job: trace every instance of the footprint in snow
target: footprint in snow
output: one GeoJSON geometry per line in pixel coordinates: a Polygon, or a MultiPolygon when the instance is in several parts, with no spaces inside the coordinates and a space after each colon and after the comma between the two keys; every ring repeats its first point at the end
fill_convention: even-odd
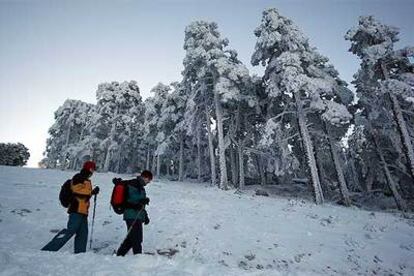
{"type": "Polygon", "coordinates": [[[273,260],[274,265],[276,266],[277,270],[288,270],[289,268],[289,262],[287,260],[281,259],[283,260],[275,259],[277,260],[273,260]]]}
{"type": "Polygon", "coordinates": [[[173,256],[179,252],[179,250],[173,248],[169,248],[167,249],[157,249],[156,251],[158,255],[167,256],[168,258],[172,258],[173,256]]]}
{"type": "Polygon", "coordinates": [[[400,248],[408,251],[414,251],[414,243],[410,244],[406,245],[408,244],[400,244],[400,248]]]}
{"type": "Polygon", "coordinates": [[[229,267],[229,266],[224,260],[220,260],[218,263],[224,266],[229,267]]]}
{"type": "Polygon", "coordinates": [[[282,211],[287,212],[296,212],[296,210],[295,210],[290,207],[286,207],[282,209],[282,211]]]}
{"type": "Polygon", "coordinates": [[[304,258],[307,256],[309,257],[313,254],[309,253],[300,253],[302,254],[298,254],[294,256],[294,259],[296,263],[300,263],[303,259],[304,258]]]}
{"type": "Polygon", "coordinates": [[[387,228],[386,226],[380,226],[373,224],[367,223],[369,224],[365,224],[363,228],[366,231],[374,233],[381,232],[385,232],[387,228]]]}
{"type": "Polygon", "coordinates": [[[329,225],[333,226],[334,221],[334,217],[332,216],[327,217],[329,218],[323,218],[320,220],[320,224],[323,226],[327,226],[329,225]]]}
{"type": "Polygon", "coordinates": [[[348,255],[347,260],[349,262],[356,266],[355,267],[350,269],[354,270],[358,270],[361,269],[360,260],[360,256],[355,254],[351,254],[353,255],[348,255]]]}
{"type": "Polygon", "coordinates": [[[248,255],[243,256],[248,260],[251,261],[255,259],[257,257],[253,254],[250,254],[248,255]]]}
{"type": "Polygon", "coordinates": [[[250,267],[246,262],[242,260],[242,261],[239,262],[238,267],[245,270],[248,270],[250,267]]]}
{"type": "Polygon", "coordinates": [[[356,248],[363,249],[366,247],[364,244],[359,241],[354,239],[354,238],[347,236],[344,242],[347,246],[348,246],[352,248],[356,248]]]}
{"type": "Polygon", "coordinates": [[[115,245],[115,243],[111,242],[101,242],[103,243],[98,243],[97,245],[92,248],[92,249],[94,253],[98,253],[112,245],[115,245]]]}
{"type": "Polygon", "coordinates": [[[261,270],[265,269],[264,268],[264,266],[260,264],[257,264],[256,267],[256,269],[261,270]]]}
{"type": "Polygon", "coordinates": [[[306,255],[302,253],[302,254],[295,255],[294,258],[295,262],[300,263],[302,259],[302,258],[306,255]]]}
{"type": "Polygon", "coordinates": [[[383,262],[379,257],[375,255],[373,260],[375,264],[376,263],[382,263],[383,262]]]}
{"type": "Polygon", "coordinates": [[[317,219],[320,217],[316,214],[307,214],[306,217],[308,217],[312,219],[317,219]]]}
{"type": "Polygon", "coordinates": [[[31,213],[33,213],[30,210],[26,209],[15,209],[10,212],[21,216],[26,216],[26,214],[31,213]]]}

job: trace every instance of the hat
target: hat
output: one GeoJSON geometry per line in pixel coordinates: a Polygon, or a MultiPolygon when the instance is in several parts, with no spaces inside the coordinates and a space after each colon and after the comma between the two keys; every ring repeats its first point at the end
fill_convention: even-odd
{"type": "Polygon", "coordinates": [[[86,161],[83,165],[83,169],[90,171],[94,170],[93,171],[97,170],[96,169],[96,165],[95,162],[91,161],[86,161]]]}

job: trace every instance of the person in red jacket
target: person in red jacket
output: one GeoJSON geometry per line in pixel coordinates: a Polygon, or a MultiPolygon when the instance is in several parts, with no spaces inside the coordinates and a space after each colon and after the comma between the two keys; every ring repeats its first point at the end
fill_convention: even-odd
{"type": "Polygon", "coordinates": [[[69,220],[68,218],[67,228],[60,231],[47,245],[42,248],[43,251],[57,251],[65,245],[67,241],[69,241],[74,234],[75,236],[75,249],[74,247],[75,254],[79,253],[86,252],[88,233],[88,222],[87,217],[90,204],[89,202],[92,195],[99,194],[99,188],[98,186],[92,189],[92,183],[90,178],[97,167],[93,161],[85,162],[81,171],[77,174],[73,176],[71,186],[72,195],[73,195],[71,202],[68,208],[69,220]]]}

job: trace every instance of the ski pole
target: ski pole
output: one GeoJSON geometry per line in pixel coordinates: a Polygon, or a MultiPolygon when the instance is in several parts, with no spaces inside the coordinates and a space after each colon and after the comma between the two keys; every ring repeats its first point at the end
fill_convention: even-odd
{"type": "Polygon", "coordinates": [[[91,229],[90,245],[90,249],[92,249],[93,234],[94,226],[95,214],[96,208],[97,194],[95,194],[94,197],[94,202],[93,215],[91,229]]]}

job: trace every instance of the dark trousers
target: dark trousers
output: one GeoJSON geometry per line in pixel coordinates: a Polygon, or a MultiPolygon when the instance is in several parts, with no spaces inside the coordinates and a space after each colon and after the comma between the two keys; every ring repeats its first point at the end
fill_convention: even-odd
{"type": "Polygon", "coordinates": [[[142,222],[139,220],[126,220],[127,230],[129,233],[126,238],[120,246],[117,252],[117,256],[125,256],[132,247],[134,255],[135,254],[141,254],[142,252],[143,231],[142,222]]]}
{"type": "Polygon", "coordinates": [[[79,253],[86,252],[88,232],[88,225],[87,216],[82,214],[74,213],[69,214],[69,219],[67,225],[67,229],[62,230],[46,245],[41,250],[48,251],[57,251],[63,247],[66,243],[66,242],[70,240],[72,236],[76,234],[75,239],[75,249],[74,247],[75,254],[79,253]]]}

